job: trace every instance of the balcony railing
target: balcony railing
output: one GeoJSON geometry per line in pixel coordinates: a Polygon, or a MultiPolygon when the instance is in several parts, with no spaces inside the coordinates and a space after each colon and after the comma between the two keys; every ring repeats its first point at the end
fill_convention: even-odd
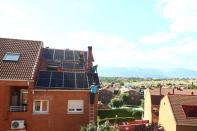
{"type": "Polygon", "coordinates": [[[10,112],[26,112],[27,110],[27,106],[10,106],[10,112]]]}

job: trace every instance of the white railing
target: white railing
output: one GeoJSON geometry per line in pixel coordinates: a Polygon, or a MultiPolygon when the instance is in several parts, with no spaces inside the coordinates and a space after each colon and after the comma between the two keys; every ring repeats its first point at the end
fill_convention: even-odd
{"type": "Polygon", "coordinates": [[[27,110],[27,106],[10,106],[10,112],[26,112],[27,110]]]}

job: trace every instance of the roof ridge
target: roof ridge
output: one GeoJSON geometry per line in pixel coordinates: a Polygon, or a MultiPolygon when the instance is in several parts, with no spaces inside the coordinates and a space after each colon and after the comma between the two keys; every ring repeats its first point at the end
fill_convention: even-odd
{"type": "Polygon", "coordinates": [[[27,39],[15,38],[7,38],[3,37],[5,38],[0,37],[0,39],[10,40],[14,40],[25,41],[30,41],[39,42],[43,42],[39,40],[31,40],[27,39]]]}

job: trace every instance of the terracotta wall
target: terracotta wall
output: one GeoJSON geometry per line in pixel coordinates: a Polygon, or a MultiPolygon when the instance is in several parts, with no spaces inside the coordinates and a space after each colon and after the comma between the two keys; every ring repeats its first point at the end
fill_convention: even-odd
{"type": "MultiPolygon", "coordinates": [[[[9,90],[11,87],[7,85],[0,82],[0,131],[5,131],[10,129],[11,123],[12,120],[19,119],[25,120],[25,122],[27,126],[27,130],[30,131],[79,131],[79,130],[82,125],[85,126],[89,121],[89,92],[88,90],[78,91],[61,91],[63,90],[55,91],[33,91],[32,88],[32,84],[29,85],[28,102],[28,111],[26,112],[9,112],[10,96],[10,92],[9,90]],[[45,99],[49,100],[49,113],[47,114],[34,114],[33,111],[33,100],[35,100],[36,99],[45,99]],[[84,112],[81,114],[68,114],[67,111],[67,106],[68,100],[84,100],[84,112]]],[[[96,117],[97,112],[95,111],[95,119],[96,117]]],[[[96,102],[97,104],[97,100],[96,98],[96,102]]],[[[95,109],[96,110],[96,106],[95,109]]]]}

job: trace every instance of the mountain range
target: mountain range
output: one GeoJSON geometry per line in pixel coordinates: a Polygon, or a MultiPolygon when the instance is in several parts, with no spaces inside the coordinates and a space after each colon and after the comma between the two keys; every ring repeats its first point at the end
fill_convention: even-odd
{"type": "Polygon", "coordinates": [[[149,78],[197,78],[197,71],[188,69],[180,68],[163,69],[159,69],[143,68],[125,68],[107,67],[100,67],[98,70],[99,76],[114,77],[132,77],[149,78]]]}

